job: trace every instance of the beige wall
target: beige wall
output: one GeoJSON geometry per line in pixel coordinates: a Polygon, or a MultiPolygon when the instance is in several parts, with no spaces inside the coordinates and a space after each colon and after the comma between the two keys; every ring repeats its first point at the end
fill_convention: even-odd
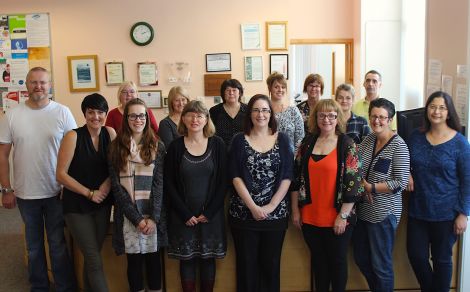
{"type": "MultiPolygon", "coordinates": [[[[124,61],[126,79],[137,80],[136,63],[143,61],[157,61],[160,71],[160,85],[153,89],[162,89],[165,97],[172,85],[167,82],[169,62],[184,61],[190,64],[192,83],[188,88],[193,98],[204,94],[203,79],[205,72],[205,53],[231,52],[232,56],[232,77],[243,81],[247,97],[257,93],[266,93],[265,82],[244,82],[243,57],[249,55],[263,55],[264,73],[266,77],[269,69],[269,53],[264,50],[256,51],[241,51],[240,24],[246,22],[258,22],[262,24],[262,47],[265,49],[264,22],[276,20],[288,21],[288,38],[352,38],[357,36],[354,32],[357,10],[358,0],[333,0],[325,1],[297,0],[288,2],[279,0],[265,1],[241,0],[237,1],[181,0],[168,1],[156,0],[141,0],[137,1],[121,0],[46,1],[26,0],[19,1],[7,0],[2,2],[2,13],[50,12],[52,41],[53,67],[56,100],[69,106],[77,119],[78,124],[82,124],[83,120],[79,105],[85,94],[81,93],[71,94],[68,88],[67,56],[97,54],[99,59],[100,93],[107,97],[111,107],[117,106],[116,87],[109,87],[104,84],[104,61],[124,61]],[[146,21],[153,25],[156,35],[154,41],[146,47],[138,47],[131,42],[129,35],[129,28],[137,21],[146,21]]],[[[162,110],[156,110],[158,120],[166,114],[162,110]]]]}
{"type": "Polygon", "coordinates": [[[456,78],[456,68],[458,64],[467,64],[467,58],[468,12],[468,0],[454,0],[448,1],[432,0],[428,0],[427,23],[427,58],[441,60],[443,65],[442,70],[442,74],[450,75],[456,78]]]}

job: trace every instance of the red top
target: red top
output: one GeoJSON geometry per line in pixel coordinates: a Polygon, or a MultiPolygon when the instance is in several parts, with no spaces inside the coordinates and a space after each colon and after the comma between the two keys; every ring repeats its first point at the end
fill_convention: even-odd
{"type": "MultiPolygon", "coordinates": [[[[121,128],[123,118],[123,114],[117,109],[119,108],[115,108],[108,113],[105,125],[113,128],[117,132],[119,132],[121,128]]],[[[158,125],[156,121],[155,117],[150,109],[147,110],[147,111],[150,122],[150,125],[152,129],[154,129],[155,133],[158,133],[158,125]]]]}
{"type": "Polygon", "coordinates": [[[336,218],[338,214],[334,206],[336,186],[337,164],[337,150],[335,149],[319,161],[315,162],[310,156],[308,163],[308,167],[310,190],[312,203],[306,205],[301,209],[302,221],[304,223],[320,227],[333,227],[336,218]]]}

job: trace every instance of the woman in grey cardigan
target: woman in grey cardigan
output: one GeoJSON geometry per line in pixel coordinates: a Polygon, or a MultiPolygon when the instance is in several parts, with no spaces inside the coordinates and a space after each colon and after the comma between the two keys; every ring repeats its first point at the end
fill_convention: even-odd
{"type": "Polygon", "coordinates": [[[163,143],[157,140],[148,122],[147,108],[142,100],[134,99],[125,104],[123,125],[118,137],[112,142],[110,150],[110,173],[112,188],[115,198],[113,246],[118,254],[126,253],[128,265],[127,270],[128,280],[131,291],[144,291],[145,287],[143,280],[143,265],[146,265],[147,278],[149,291],[157,291],[161,289],[161,267],[159,249],[166,238],[165,228],[159,224],[161,215],[163,186],[163,161],[165,153],[165,148],[163,143]]]}

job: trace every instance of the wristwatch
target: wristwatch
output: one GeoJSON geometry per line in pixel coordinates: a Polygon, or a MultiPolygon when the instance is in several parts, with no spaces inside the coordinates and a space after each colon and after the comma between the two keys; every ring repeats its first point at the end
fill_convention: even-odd
{"type": "Polygon", "coordinates": [[[13,190],[10,186],[10,188],[1,188],[1,193],[7,193],[14,192],[14,188],[13,190]]]}
{"type": "Polygon", "coordinates": [[[347,213],[341,212],[340,215],[341,219],[342,219],[346,220],[349,216],[349,214],[347,213]]]}

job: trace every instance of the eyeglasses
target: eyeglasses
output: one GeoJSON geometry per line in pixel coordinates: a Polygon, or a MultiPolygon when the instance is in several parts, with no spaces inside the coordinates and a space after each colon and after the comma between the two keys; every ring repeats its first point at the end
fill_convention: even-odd
{"type": "Polygon", "coordinates": [[[134,90],[130,90],[128,91],[124,90],[119,94],[124,95],[132,95],[136,93],[136,91],[134,90]]]}
{"type": "Polygon", "coordinates": [[[336,100],[341,101],[352,101],[352,97],[350,96],[338,96],[336,99],[336,100]]]}
{"type": "Polygon", "coordinates": [[[315,84],[310,84],[308,85],[307,86],[307,87],[312,88],[321,88],[321,85],[315,84]]]}
{"type": "Polygon", "coordinates": [[[331,113],[317,113],[317,118],[321,120],[324,120],[326,118],[331,121],[331,120],[335,120],[337,118],[337,114],[331,113]]]}
{"type": "Polygon", "coordinates": [[[257,114],[261,113],[263,114],[267,114],[271,113],[271,110],[268,108],[253,108],[251,111],[251,113],[257,114]]]}
{"type": "Polygon", "coordinates": [[[183,116],[191,120],[194,119],[198,120],[199,121],[200,121],[206,118],[206,115],[202,114],[190,114],[188,113],[183,116]]]}
{"type": "Polygon", "coordinates": [[[447,108],[445,106],[441,106],[431,105],[427,108],[430,108],[428,109],[435,112],[437,111],[442,112],[447,111],[447,108]]]}
{"type": "Polygon", "coordinates": [[[134,121],[138,119],[142,121],[147,119],[147,115],[146,113],[142,113],[140,114],[131,114],[127,115],[127,116],[130,121],[134,121]]]}
{"type": "Polygon", "coordinates": [[[374,121],[378,119],[379,121],[384,122],[390,119],[389,118],[389,117],[384,116],[380,116],[372,115],[369,117],[370,121],[374,121]]]}

